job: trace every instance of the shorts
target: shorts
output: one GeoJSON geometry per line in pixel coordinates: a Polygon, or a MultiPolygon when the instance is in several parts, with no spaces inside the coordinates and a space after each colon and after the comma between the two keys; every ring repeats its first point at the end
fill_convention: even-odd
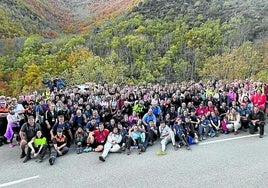
{"type": "Polygon", "coordinates": [[[103,143],[101,143],[94,141],[95,142],[90,145],[90,146],[95,149],[96,148],[100,145],[104,146],[105,142],[103,143]]]}

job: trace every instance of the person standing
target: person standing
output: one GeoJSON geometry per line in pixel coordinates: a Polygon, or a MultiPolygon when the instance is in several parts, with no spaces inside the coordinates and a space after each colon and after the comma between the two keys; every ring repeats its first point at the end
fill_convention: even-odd
{"type": "Polygon", "coordinates": [[[45,120],[44,124],[42,128],[44,136],[47,138],[48,147],[50,150],[50,145],[49,145],[51,141],[51,136],[50,132],[52,128],[57,121],[57,113],[55,109],[55,105],[54,103],[50,103],[49,105],[49,109],[45,112],[45,120]]]}
{"type": "Polygon", "coordinates": [[[5,97],[6,96],[0,96],[0,146],[2,146],[6,141],[6,137],[5,139],[4,135],[6,131],[7,125],[7,117],[9,110],[5,97]]]}

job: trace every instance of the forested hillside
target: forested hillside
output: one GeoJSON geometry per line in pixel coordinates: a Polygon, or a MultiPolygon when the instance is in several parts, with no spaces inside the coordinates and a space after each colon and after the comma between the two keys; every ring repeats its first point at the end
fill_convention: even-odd
{"type": "Polygon", "coordinates": [[[113,1],[105,0],[75,0],[71,1],[63,0],[52,1],[46,0],[33,1],[29,0],[15,0],[17,11],[10,9],[10,2],[3,0],[0,5],[0,12],[3,23],[13,20],[12,24],[7,27],[0,26],[1,41],[0,60],[0,83],[1,93],[9,92],[15,95],[36,88],[43,88],[41,80],[58,75],[62,77],[71,85],[91,81],[99,81],[135,84],[142,84],[146,82],[170,82],[194,79],[241,79],[250,78],[268,80],[268,42],[267,38],[268,24],[268,2],[263,0],[257,2],[250,0],[208,0],[204,1],[184,0],[151,0],[137,1],[117,0],[113,1]],[[23,12],[31,13],[24,16],[23,12]],[[31,24],[26,26],[26,22],[31,24]]]}

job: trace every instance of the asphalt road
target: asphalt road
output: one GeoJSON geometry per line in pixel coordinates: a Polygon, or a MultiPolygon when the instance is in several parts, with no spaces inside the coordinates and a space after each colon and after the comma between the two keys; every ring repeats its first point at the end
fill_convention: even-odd
{"type": "MultiPolygon", "coordinates": [[[[187,151],[184,147],[175,152],[170,144],[168,147],[166,156],[157,156],[156,153],[160,148],[159,142],[145,152],[139,155],[134,151],[129,156],[125,154],[109,154],[104,163],[98,160],[99,153],[90,153],[76,154],[74,148],[65,156],[58,158],[53,166],[50,166],[47,157],[42,163],[38,163],[32,160],[26,163],[22,163],[22,159],[19,159],[20,151],[18,146],[11,149],[6,145],[0,147],[0,187],[26,188],[36,187],[40,188],[55,187],[81,187],[94,187],[98,188],[125,187],[145,188],[148,187],[166,187],[170,188],[175,187],[203,187],[207,188],[212,187],[220,187],[236,188],[247,187],[251,188],[260,187],[268,187],[268,134],[261,139],[256,135],[250,135],[244,132],[237,135],[220,135],[220,137],[208,139],[197,145],[192,146],[192,151],[187,151]]],[[[267,125],[266,128],[266,133],[268,130],[267,125]]]]}

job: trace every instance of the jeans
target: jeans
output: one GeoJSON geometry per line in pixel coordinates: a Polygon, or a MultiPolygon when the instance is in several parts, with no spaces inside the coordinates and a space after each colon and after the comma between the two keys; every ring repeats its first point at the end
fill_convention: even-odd
{"type": "MultiPolygon", "coordinates": [[[[58,153],[54,147],[51,148],[51,153],[50,157],[55,157],[55,159],[58,155],[58,153]]],[[[66,154],[69,150],[70,149],[66,146],[63,147],[63,149],[62,147],[60,151],[62,152],[62,155],[66,154]]]]}
{"type": "Polygon", "coordinates": [[[198,128],[199,128],[198,133],[200,137],[204,131],[204,136],[207,136],[210,129],[209,124],[200,124],[198,128]]]}
{"type": "MultiPolygon", "coordinates": [[[[130,147],[134,145],[134,142],[132,138],[130,136],[128,139],[127,137],[126,144],[126,148],[129,149],[130,149],[130,147]]],[[[141,142],[142,144],[141,139],[140,137],[139,139],[137,139],[135,140],[136,144],[140,150],[141,142]]]]}

